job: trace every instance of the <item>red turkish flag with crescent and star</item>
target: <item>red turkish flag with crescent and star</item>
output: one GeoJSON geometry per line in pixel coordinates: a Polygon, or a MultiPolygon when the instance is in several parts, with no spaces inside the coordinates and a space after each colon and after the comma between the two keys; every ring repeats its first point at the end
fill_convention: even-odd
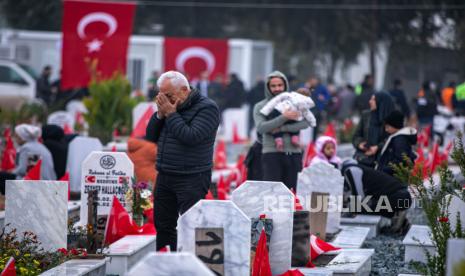
{"type": "Polygon", "coordinates": [[[61,87],[65,89],[87,87],[91,78],[90,74],[91,62],[97,62],[96,68],[99,78],[103,79],[111,77],[115,71],[119,71],[125,75],[127,54],[129,39],[132,32],[133,20],[136,4],[125,2],[105,2],[73,1],[65,0],[64,7],[62,30],[63,35],[62,48],[62,64],[61,87]]]}
{"type": "Polygon", "coordinates": [[[187,76],[191,80],[198,79],[202,71],[207,71],[211,80],[220,74],[225,76],[227,72],[228,58],[228,40],[212,39],[201,39],[179,38],[165,38],[164,47],[164,57],[165,71],[174,70],[181,72],[187,76]]]}

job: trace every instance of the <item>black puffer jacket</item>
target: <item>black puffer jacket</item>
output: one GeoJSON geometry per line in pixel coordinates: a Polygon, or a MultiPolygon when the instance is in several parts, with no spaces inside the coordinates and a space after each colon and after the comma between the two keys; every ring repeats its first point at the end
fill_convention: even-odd
{"type": "Polygon", "coordinates": [[[198,91],[193,89],[184,103],[180,105],[175,113],[164,119],[158,119],[157,112],[152,116],[148,124],[146,131],[146,139],[157,143],[158,147],[156,166],[158,171],[162,173],[177,174],[192,174],[207,171],[212,168],[213,151],[216,134],[219,124],[220,118],[218,106],[211,100],[201,95],[198,91]]]}

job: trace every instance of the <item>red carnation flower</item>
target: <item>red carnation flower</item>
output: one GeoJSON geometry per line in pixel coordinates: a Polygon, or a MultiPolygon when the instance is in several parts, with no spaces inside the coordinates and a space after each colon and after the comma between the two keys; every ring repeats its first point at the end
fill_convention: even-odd
{"type": "Polygon", "coordinates": [[[450,220],[446,217],[440,217],[439,216],[438,221],[441,222],[445,223],[449,221],[450,220]]]}
{"type": "Polygon", "coordinates": [[[63,248],[58,248],[60,249],[56,250],[64,255],[67,255],[68,253],[67,249],[63,248]]]}

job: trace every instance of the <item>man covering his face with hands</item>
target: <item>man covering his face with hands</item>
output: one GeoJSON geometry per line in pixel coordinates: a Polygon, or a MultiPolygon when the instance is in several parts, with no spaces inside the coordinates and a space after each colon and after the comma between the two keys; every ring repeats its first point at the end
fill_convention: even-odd
{"type": "Polygon", "coordinates": [[[157,82],[160,90],[155,100],[158,110],[151,118],[146,129],[146,138],[156,143],[158,147],[156,166],[158,173],[154,195],[154,219],[157,230],[157,250],[169,245],[172,250],[176,250],[177,237],[176,228],[178,216],[186,211],[206,195],[210,186],[214,143],[220,119],[219,110],[215,102],[203,96],[196,90],[190,87],[186,77],[177,71],[168,71],[161,75],[157,82]]]}

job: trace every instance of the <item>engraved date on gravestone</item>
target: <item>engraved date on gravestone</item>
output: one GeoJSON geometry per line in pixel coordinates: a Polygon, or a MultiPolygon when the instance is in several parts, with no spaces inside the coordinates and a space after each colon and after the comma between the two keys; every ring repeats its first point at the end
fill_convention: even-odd
{"type": "Polygon", "coordinates": [[[196,243],[195,252],[196,256],[203,262],[217,275],[224,275],[224,228],[195,228],[195,245],[196,243]]]}

